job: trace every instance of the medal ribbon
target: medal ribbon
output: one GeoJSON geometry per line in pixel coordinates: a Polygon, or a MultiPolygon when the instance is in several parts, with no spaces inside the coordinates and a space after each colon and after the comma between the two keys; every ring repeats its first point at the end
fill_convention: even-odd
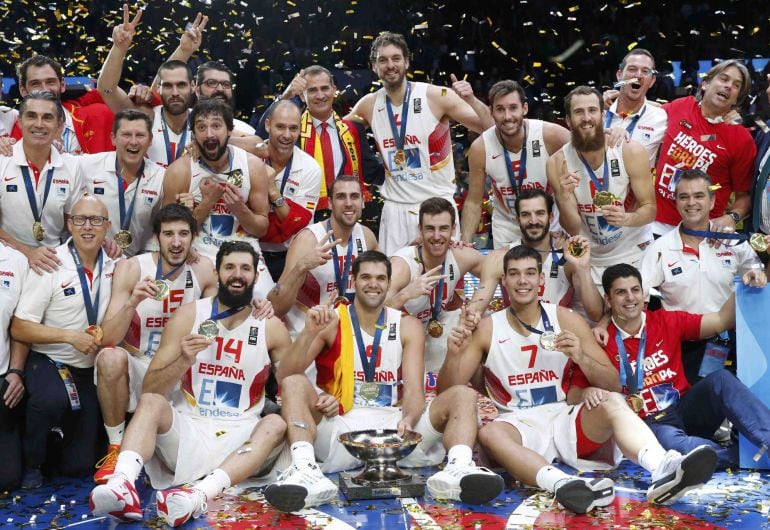
{"type": "Polygon", "coordinates": [[[247,306],[243,306],[235,308],[231,308],[221,312],[218,312],[218,298],[214,297],[212,304],[211,314],[209,320],[214,321],[226,318],[232,315],[237,313],[247,306]]]}
{"type": "Polygon", "coordinates": [[[557,251],[552,245],[550,249],[552,260],[550,277],[555,278],[558,276],[558,268],[566,263],[566,259],[563,255],[560,259],[557,251]]]}
{"type": "Polygon", "coordinates": [[[620,330],[616,328],[615,340],[618,350],[619,358],[622,369],[620,372],[620,383],[622,388],[628,388],[630,395],[637,394],[643,387],[644,370],[643,365],[646,342],[646,329],[643,330],[638,348],[635,373],[632,369],[624,343],[620,335],[620,330]]]}
{"type": "Polygon", "coordinates": [[[292,164],[293,158],[293,153],[285,167],[283,172],[281,184],[280,189],[281,195],[283,195],[285,186],[291,171],[292,164]]]}
{"type": "Polygon", "coordinates": [[[594,171],[581,154],[578,155],[595,187],[599,191],[607,191],[609,187],[609,168],[607,160],[606,150],[604,156],[604,164],[602,181],[600,183],[594,171]]]}
{"type": "Polygon", "coordinates": [[[371,353],[371,357],[367,359],[366,348],[363,341],[362,333],[354,304],[349,306],[349,312],[363,369],[366,382],[373,382],[378,358],[379,346],[382,336],[382,332],[385,327],[385,308],[382,309],[378,318],[373,339],[371,353]]]}
{"type": "Polygon", "coordinates": [[[396,145],[397,150],[404,150],[410,97],[411,89],[411,82],[407,81],[405,93],[402,108],[400,132],[397,127],[390,98],[386,94],[386,107],[392,134],[396,145]]]}
{"type": "MultiPolygon", "coordinates": [[[[201,157],[198,162],[200,165],[210,173],[214,175],[225,174],[215,171],[204,161],[203,157],[201,157]]],[[[232,170],[233,160],[229,147],[227,148],[228,164],[228,169],[226,174],[229,174],[232,170]]]]}
{"type": "Polygon", "coordinates": [[[120,229],[122,231],[128,231],[137,196],[139,193],[139,185],[144,172],[145,164],[143,159],[137,176],[135,190],[128,210],[126,213],[125,200],[124,180],[121,173],[116,156],[115,169],[118,181],[118,197],[119,201],[120,229]]]}
{"type": "Polygon", "coordinates": [[[189,123],[188,124],[189,114],[184,124],[183,131],[178,144],[177,145],[176,153],[174,155],[171,150],[171,144],[167,125],[162,110],[160,114],[161,115],[162,129],[166,151],[167,161],[169,165],[174,161],[181,156],[186,146],[186,142],[189,123]]]}
{"type": "Polygon", "coordinates": [[[160,253],[159,253],[157,262],[155,280],[167,280],[169,277],[174,275],[178,270],[184,266],[184,263],[181,264],[175,267],[170,271],[166,274],[162,274],[162,259],[160,253]]]}
{"type": "MultiPolygon", "coordinates": [[[[445,281],[444,277],[446,265],[446,260],[442,263],[441,274],[442,277],[435,288],[434,293],[435,293],[433,306],[431,309],[431,320],[438,320],[438,316],[441,311],[441,303],[443,300],[443,292],[445,281]]],[[[423,261],[421,246],[418,247],[419,260],[424,269],[426,268],[423,261]]]]}
{"type": "Polygon", "coordinates": [[[553,332],[553,327],[547,314],[547,313],[541,303],[538,303],[541,313],[541,317],[544,328],[544,332],[528,324],[521,320],[515,312],[512,306],[509,306],[509,310],[514,317],[519,321],[519,323],[529,331],[536,334],[541,335],[546,332],[553,332]]]}
{"type": "Polygon", "coordinates": [[[725,245],[728,246],[734,246],[750,239],[751,234],[737,233],[729,233],[717,232],[709,230],[696,230],[681,228],[682,233],[693,236],[719,240],[735,240],[738,242],[733,245],[725,245]]]}
{"type": "Polygon", "coordinates": [[[520,193],[526,175],[527,147],[527,129],[526,124],[523,124],[524,136],[519,163],[518,180],[513,170],[512,164],[508,150],[503,142],[500,142],[503,148],[503,152],[506,168],[510,183],[516,195],[520,193]]]}
{"type": "Polygon", "coordinates": [[[37,199],[29,172],[28,167],[24,166],[20,166],[23,177],[28,198],[35,222],[41,222],[42,213],[48,198],[54,172],[54,167],[50,168],[47,173],[42,203],[39,212],[37,206],[37,199]]]}
{"type": "Polygon", "coordinates": [[[101,283],[101,279],[103,260],[103,252],[100,248],[98,256],[98,274],[94,276],[94,281],[99,281],[99,286],[96,292],[95,301],[92,300],[89,287],[88,282],[83,263],[74,245],[70,242],[69,249],[74,261],[79,278],[88,322],[90,326],[96,326],[99,309],[101,283]]]}
{"type": "MultiPolygon", "coordinates": [[[[344,296],[352,302],[354,295],[348,297],[347,290],[349,275],[352,263],[352,253],[353,245],[352,230],[347,243],[347,253],[343,263],[343,271],[341,276],[340,272],[338,254],[336,245],[333,246],[331,250],[332,254],[335,278],[339,296],[344,296]]],[[[327,220],[327,232],[332,231],[331,219],[327,220]]],[[[333,233],[331,240],[335,239],[333,233]]]]}
{"type": "MultiPolygon", "coordinates": [[[[646,104],[640,113],[632,117],[630,124],[626,128],[626,130],[631,137],[638,122],[645,112],[646,110],[646,104]]],[[[604,128],[607,129],[610,127],[614,113],[607,109],[607,113],[605,121],[604,128]]]]}

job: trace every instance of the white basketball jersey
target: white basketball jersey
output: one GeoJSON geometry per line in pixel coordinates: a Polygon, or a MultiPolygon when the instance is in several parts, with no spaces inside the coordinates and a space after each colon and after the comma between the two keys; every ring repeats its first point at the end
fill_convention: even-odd
{"type": "MultiPolygon", "coordinates": [[[[407,204],[419,203],[431,197],[443,197],[452,202],[455,191],[455,173],[449,124],[436,119],[429,106],[427,94],[428,84],[420,82],[411,82],[411,93],[409,98],[404,148],[406,155],[406,162],[400,167],[394,160],[397,149],[386,106],[386,94],[384,89],[380,89],[376,94],[372,116],[371,127],[386,170],[386,178],[381,190],[382,197],[387,200],[407,204]]],[[[392,107],[397,132],[400,130],[403,105],[392,107]]]]}
{"type": "MultiPolygon", "coordinates": [[[[447,252],[444,272],[447,276],[441,293],[438,292],[438,283],[434,288],[430,295],[422,295],[405,303],[404,308],[409,314],[419,319],[426,328],[432,316],[432,310],[437,294],[441,295],[441,302],[438,320],[443,323],[444,310],[454,294],[457,284],[462,278],[458,264],[450,248],[447,252]]],[[[403,258],[410,270],[410,279],[414,279],[424,273],[418,251],[418,246],[409,246],[399,250],[393,255],[403,258]]]]}
{"type": "MultiPolygon", "coordinates": [[[[180,412],[193,416],[222,420],[236,420],[260,417],[264,403],[264,387],[270,374],[271,362],[266,345],[266,321],[257,319],[250,315],[232,331],[219,322],[219,333],[214,342],[206,349],[198,353],[195,363],[183,374],[180,388],[173,393],[173,404],[180,412]]],[[[210,319],[213,297],[196,301],[196,316],[191,332],[196,332],[201,322],[210,319]]]]}
{"type": "MultiPolygon", "coordinates": [[[[380,337],[379,352],[375,368],[374,381],[378,383],[378,396],[374,399],[365,399],[360,393],[361,385],[366,379],[356,339],[353,340],[354,348],[354,405],[359,406],[395,406],[399,404],[402,398],[402,378],[401,367],[403,350],[400,335],[401,311],[386,306],[385,326],[380,337]]],[[[361,333],[363,342],[365,346],[367,359],[371,359],[374,337],[362,329],[361,333]]]]}
{"type": "MultiPolygon", "coordinates": [[[[240,240],[248,242],[259,252],[260,248],[257,239],[245,232],[226,204],[222,196],[212,207],[208,216],[201,225],[199,236],[194,240],[194,245],[198,252],[215,262],[217,253],[223,242],[240,240]]],[[[247,152],[237,146],[229,146],[229,156],[232,162],[227,171],[241,170],[242,174],[242,182],[240,188],[244,201],[248,201],[251,186],[247,152]]],[[[191,173],[190,190],[196,203],[201,202],[202,198],[200,183],[205,178],[211,178],[221,182],[226,182],[227,175],[223,173],[213,173],[197,161],[190,159],[191,173]]]]}
{"type": "Polygon", "coordinates": [[[148,158],[162,166],[166,167],[172,163],[177,157],[177,152],[180,152],[180,156],[185,147],[192,142],[192,131],[188,123],[185,130],[179,134],[175,133],[172,129],[165,124],[161,112],[163,106],[160,105],[153,108],[154,114],[152,128],[152,141],[147,153],[148,158]],[[171,156],[169,159],[164,133],[164,128],[168,137],[171,156]],[[184,136],[184,144],[180,151],[178,146],[182,140],[184,136]]]}
{"type": "MultiPolygon", "coordinates": [[[[121,346],[138,359],[148,364],[154,356],[160,343],[162,333],[173,312],[182,305],[198,300],[201,295],[200,282],[190,266],[185,264],[174,280],[169,280],[169,292],[164,300],[158,301],[153,298],[147,298],[138,305],[134,313],[131,323],[121,346]]],[[[139,278],[151,277],[155,278],[157,264],[154,260],[152,253],[145,253],[135,257],[140,267],[139,278]]]]}
{"type": "MultiPolygon", "coordinates": [[[[337,289],[334,262],[330,260],[306,273],[304,282],[300,287],[295,302],[286,317],[288,328],[293,337],[300,333],[304,327],[306,310],[316,305],[328,302],[329,294],[337,289]]],[[[355,292],[352,274],[352,265],[359,254],[367,250],[366,242],[362,226],[357,223],[352,232],[352,251],[345,291],[342,295],[346,294],[350,300],[354,300],[355,292]]],[[[327,220],[312,224],[307,227],[319,242],[324,239],[328,230],[327,220]]],[[[337,258],[337,266],[341,275],[343,274],[349,245],[345,242],[336,246],[337,258]]]]}
{"type": "MultiPolygon", "coordinates": [[[[491,317],[493,328],[489,351],[484,364],[484,380],[489,397],[500,410],[509,411],[557,402],[565,402],[568,379],[568,371],[572,365],[569,358],[562,352],[545,350],[539,343],[540,334],[532,333],[525,337],[514,331],[507,319],[509,309],[495,312],[491,317]]],[[[543,303],[546,313],[555,333],[560,332],[556,305],[543,303]]],[[[534,328],[544,330],[542,318],[534,328]]]]}
{"type": "MultiPolygon", "coordinates": [[[[633,263],[640,259],[644,248],[652,241],[651,224],[641,227],[618,227],[609,224],[593,204],[593,197],[597,190],[580,158],[570,142],[562,147],[569,171],[576,173],[579,177],[579,183],[574,192],[582,221],[581,233],[591,241],[591,266],[607,266],[617,263],[633,263]]],[[[630,187],[630,179],[625,169],[621,147],[606,148],[605,162],[597,169],[593,170],[597,179],[602,180],[604,173],[605,164],[610,164],[607,173],[609,180],[608,191],[621,199],[616,205],[622,205],[626,211],[634,211],[636,207],[636,200],[630,187]]]]}

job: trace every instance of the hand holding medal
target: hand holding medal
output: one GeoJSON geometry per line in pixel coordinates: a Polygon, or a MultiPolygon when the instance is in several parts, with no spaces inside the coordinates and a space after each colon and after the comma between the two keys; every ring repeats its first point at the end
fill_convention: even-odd
{"type": "Polygon", "coordinates": [[[590,244],[587,238],[578,235],[569,238],[564,247],[564,255],[567,262],[572,263],[577,266],[590,264],[590,244]]]}
{"type": "Polygon", "coordinates": [[[583,353],[581,347],[581,343],[579,337],[571,331],[562,329],[561,332],[554,336],[553,348],[545,348],[561,352],[574,361],[579,363],[579,361],[582,357],[583,353]]]}

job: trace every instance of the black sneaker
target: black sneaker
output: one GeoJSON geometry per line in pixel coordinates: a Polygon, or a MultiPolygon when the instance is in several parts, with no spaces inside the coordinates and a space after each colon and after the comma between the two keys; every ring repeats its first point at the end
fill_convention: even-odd
{"type": "Polygon", "coordinates": [[[702,485],[709,481],[715,470],[717,459],[717,454],[711,447],[704,445],[694,449],[684,456],[675,451],[668,451],[664,460],[661,464],[653,477],[654,481],[647,491],[647,498],[649,502],[660,504],[670,504],[682,497],[685,493],[702,485]]]}
{"type": "Polygon", "coordinates": [[[608,478],[574,478],[564,482],[557,487],[555,494],[556,499],[561,505],[577,514],[583,514],[592,510],[597,507],[606,506],[612,503],[614,499],[614,484],[612,480],[608,478]]]}

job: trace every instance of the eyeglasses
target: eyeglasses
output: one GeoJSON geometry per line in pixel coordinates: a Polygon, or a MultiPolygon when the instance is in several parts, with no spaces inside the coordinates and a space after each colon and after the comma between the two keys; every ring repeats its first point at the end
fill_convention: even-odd
{"type": "Polygon", "coordinates": [[[77,215],[73,215],[69,218],[75,226],[84,226],[87,220],[92,226],[103,226],[104,222],[109,220],[109,218],[104,216],[93,216],[77,215]]]}
{"type": "Polygon", "coordinates": [[[220,86],[224,89],[231,89],[234,85],[229,81],[222,81],[214,79],[207,79],[202,82],[202,84],[209,88],[214,89],[220,86]]]}

